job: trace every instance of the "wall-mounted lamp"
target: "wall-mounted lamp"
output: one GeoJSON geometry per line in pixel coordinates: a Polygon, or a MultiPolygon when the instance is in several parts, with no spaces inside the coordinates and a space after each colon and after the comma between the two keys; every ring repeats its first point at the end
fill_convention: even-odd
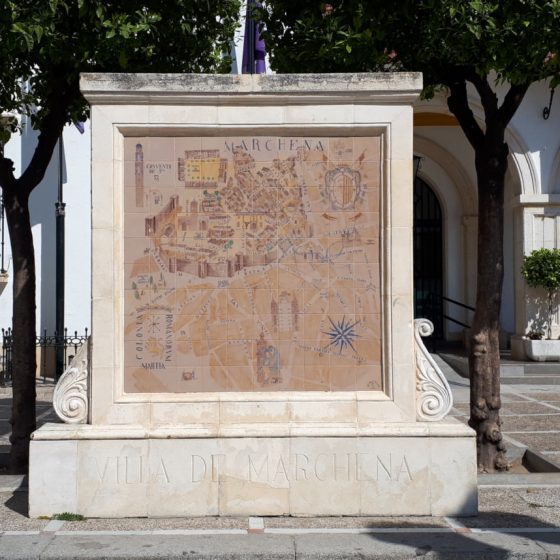
{"type": "Polygon", "coordinates": [[[413,163],[414,181],[416,181],[423,157],[417,155],[413,155],[413,163]]]}
{"type": "Polygon", "coordinates": [[[548,106],[543,109],[543,119],[547,121],[550,115],[553,99],[555,90],[556,89],[552,88],[550,93],[550,97],[548,106]]]}

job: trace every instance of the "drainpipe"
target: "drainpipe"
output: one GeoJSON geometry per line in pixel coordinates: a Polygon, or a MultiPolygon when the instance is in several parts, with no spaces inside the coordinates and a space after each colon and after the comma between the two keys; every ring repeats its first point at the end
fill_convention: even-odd
{"type": "Polygon", "coordinates": [[[65,295],[65,204],[63,200],[63,165],[64,161],[63,144],[63,137],[61,132],[58,144],[58,153],[59,159],[58,172],[58,198],[55,204],[56,230],[56,307],[55,326],[56,334],[55,377],[58,381],[64,370],[64,341],[65,327],[64,329],[65,295]]]}

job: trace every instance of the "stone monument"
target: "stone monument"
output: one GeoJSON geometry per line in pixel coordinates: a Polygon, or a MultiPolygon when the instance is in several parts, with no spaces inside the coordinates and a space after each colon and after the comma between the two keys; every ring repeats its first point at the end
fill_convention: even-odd
{"type": "Polygon", "coordinates": [[[412,259],[412,105],[422,87],[420,74],[245,75],[247,76],[83,74],[80,87],[92,108],[92,343],[81,351],[57,388],[54,405],[66,424],[47,424],[34,433],[31,445],[30,516],[50,515],[64,511],[99,517],[243,515],[471,515],[477,512],[475,439],[472,430],[453,419],[443,420],[452,404],[449,387],[419,338],[431,332],[429,320],[413,320],[412,259]]]}

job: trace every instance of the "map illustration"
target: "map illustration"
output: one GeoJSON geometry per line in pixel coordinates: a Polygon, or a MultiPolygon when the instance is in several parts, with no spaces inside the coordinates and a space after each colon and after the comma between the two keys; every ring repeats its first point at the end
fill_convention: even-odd
{"type": "Polygon", "coordinates": [[[244,391],[352,391],[381,390],[380,239],[380,137],[238,137],[216,137],[129,137],[125,139],[124,250],[125,259],[124,342],[125,389],[126,393],[244,391]]]}

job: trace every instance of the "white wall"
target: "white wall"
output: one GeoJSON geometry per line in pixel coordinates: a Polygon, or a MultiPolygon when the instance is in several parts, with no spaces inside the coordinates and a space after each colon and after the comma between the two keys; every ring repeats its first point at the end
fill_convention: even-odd
{"type": "MultiPolygon", "coordinates": [[[[65,323],[69,331],[81,331],[90,325],[90,294],[91,290],[90,273],[90,209],[91,205],[90,190],[90,139],[89,124],[85,123],[86,131],[82,136],[74,126],[67,126],[64,131],[64,161],[63,165],[64,199],[66,203],[66,259],[65,280],[66,284],[65,323]]],[[[59,166],[58,146],[43,180],[30,197],[30,210],[35,251],[37,282],[37,331],[41,333],[45,329],[52,334],[55,328],[55,203],[57,199],[59,166]]],[[[30,160],[37,141],[37,134],[25,120],[22,124],[22,135],[15,134],[5,146],[5,154],[15,162],[17,177],[30,160]]],[[[12,284],[13,272],[9,242],[6,229],[6,252],[5,256],[10,282],[0,297],[0,327],[11,327],[12,309],[12,284]]]]}

